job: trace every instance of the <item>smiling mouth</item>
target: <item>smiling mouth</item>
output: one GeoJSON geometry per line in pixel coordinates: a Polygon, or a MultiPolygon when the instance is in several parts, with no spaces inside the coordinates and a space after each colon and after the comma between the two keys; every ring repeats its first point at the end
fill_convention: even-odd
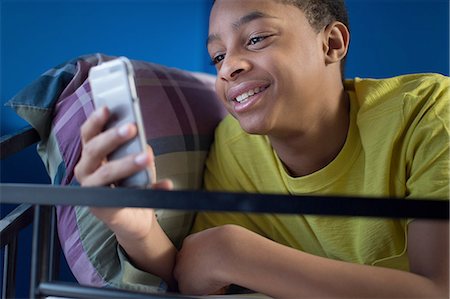
{"type": "Polygon", "coordinates": [[[243,103],[253,96],[264,91],[267,87],[263,86],[265,87],[257,87],[242,94],[236,97],[234,100],[239,103],[243,103]]]}

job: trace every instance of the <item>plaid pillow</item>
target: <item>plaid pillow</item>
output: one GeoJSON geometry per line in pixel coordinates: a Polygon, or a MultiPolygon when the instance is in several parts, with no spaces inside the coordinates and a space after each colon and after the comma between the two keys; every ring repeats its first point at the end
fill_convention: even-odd
{"type": "MultiPolygon", "coordinates": [[[[135,70],[136,83],[148,142],[154,150],[159,178],[171,178],[176,189],[201,189],[204,164],[213,136],[216,125],[226,114],[224,109],[216,97],[214,90],[214,76],[190,72],[141,61],[131,60],[135,70]]],[[[94,109],[87,77],[90,68],[102,62],[116,58],[99,54],[78,57],[46,72],[7,103],[39,132],[41,140],[38,146],[38,151],[53,183],[65,185],[76,184],[73,171],[81,152],[79,128],[94,109]]],[[[160,279],[137,269],[127,260],[111,231],[100,221],[93,216],[86,207],[57,206],[59,236],[64,254],[75,277],[82,284],[96,286],[110,286],[141,291],[162,291],[166,289],[160,279]]],[[[178,246],[189,231],[194,214],[181,211],[157,210],[158,220],[173,242],[178,246]]]]}

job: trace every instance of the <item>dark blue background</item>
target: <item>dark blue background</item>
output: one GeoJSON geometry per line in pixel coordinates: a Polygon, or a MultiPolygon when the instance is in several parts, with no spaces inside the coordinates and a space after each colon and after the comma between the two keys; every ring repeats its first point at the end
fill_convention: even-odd
{"type": "MultiPolygon", "coordinates": [[[[134,59],[145,60],[194,71],[214,72],[205,49],[208,15],[212,0],[118,0],[114,1],[98,0],[91,1],[73,0],[1,0],[1,79],[0,83],[1,117],[1,135],[7,134],[27,124],[2,104],[46,70],[78,55],[100,52],[112,55],[124,55],[134,59]]],[[[346,71],[346,77],[373,77],[378,78],[416,72],[436,72],[449,75],[449,5],[447,0],[347,0],[349,10],[352,36],[346,71]]],[[[1,162],[0,182],[22,182],[49,183],[48,177],[33,147],[1,162]]],[[[28,297],[28,279],[26,275],[29,261],[29,241],[20,253],[19,270],[21,288],[18,297],[28,297]]],[[[6,205],[1,205],[2,216],[11,208],[6,205]]],[[[22,242],[31,236],[28,230],[21,237],[22,242]]],[[[64,279],[72,279],[70,273],[64,270],[64,279]]]]}

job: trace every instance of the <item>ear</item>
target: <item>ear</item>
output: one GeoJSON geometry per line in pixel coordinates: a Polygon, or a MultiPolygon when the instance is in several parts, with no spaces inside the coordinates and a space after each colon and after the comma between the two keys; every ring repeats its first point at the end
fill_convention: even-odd
{"type": "Polygon", "coordinates": [[[326,65],[342,61],[345,57],[348,51],[350,36],[347,26],[340,22],[337,21],[332,23],[325,27],[324,31],[323,40],[323,48],[325,57],[325,61],[326,65]]]}

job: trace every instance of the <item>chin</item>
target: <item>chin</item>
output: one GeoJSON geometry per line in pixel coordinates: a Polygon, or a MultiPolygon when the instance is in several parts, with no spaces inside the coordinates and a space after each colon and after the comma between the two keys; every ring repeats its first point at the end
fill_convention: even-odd
{"type": "Polygon", "coordinates": [[[239,122],[241,127],[245,132],[249,134],[260,135],[267,135],[269,131],[268,127],[264,122],[258,121],[253,121],[251,122],[238,119],[239,122]]]}

